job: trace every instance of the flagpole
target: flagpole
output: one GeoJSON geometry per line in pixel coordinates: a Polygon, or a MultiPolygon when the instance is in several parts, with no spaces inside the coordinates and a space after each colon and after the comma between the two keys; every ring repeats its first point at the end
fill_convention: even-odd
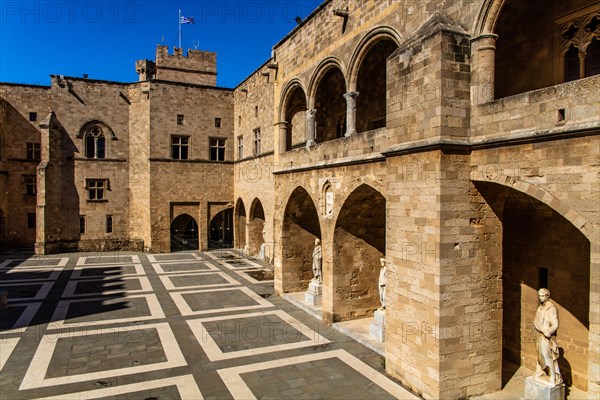
{"type": "Polygon", "coordinates": [[[181,29],[181,10],[179,10],[179,32],[178,30],[179,36],[178,34],[179,38],[179,47],[181,50],[181,34],[182,36],[181,29]]]}

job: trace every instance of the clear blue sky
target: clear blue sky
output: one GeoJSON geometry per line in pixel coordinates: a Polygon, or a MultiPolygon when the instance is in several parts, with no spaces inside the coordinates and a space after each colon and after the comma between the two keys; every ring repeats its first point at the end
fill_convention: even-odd
{"type": "Polygon", "coordinates": [[[66,0],[44,1],[0,0],[0,81],[49,85],[51,74],[81,77],[85,72],[92,79],[132,82],[137,80],[135,61],[139,59],[154,59],[156,44],[168,45],[171,53],[173,45],[177,45],[178,9],[185,16],[194,16],[196,24],[182,26],[183,36],[182,46],[217,52],[218,86],[234,87],[270,57],[271,47],[296,26],[295,17],[306,18],[323,0],[275,0],[267,1],[245,0],[178,1],[156,0],[66,0]]]}

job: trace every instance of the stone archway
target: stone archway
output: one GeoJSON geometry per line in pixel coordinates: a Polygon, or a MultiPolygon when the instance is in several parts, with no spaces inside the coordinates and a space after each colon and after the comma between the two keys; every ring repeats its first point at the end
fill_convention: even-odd
{"type": "Polygon", "coordinates": [[[284,101],[282,105],[282,113],[281,120],[285,122],[285,138],[281,137],[285,142],[285,150],[288,151],[295,147],[305,144],[307,140],[306,133],[306,122],[307,100],[306,94],[301,84],[297,81],[292,81],[285,90],[284,101]]]}
{"type": "Polygon", "coordinates": [[[344,202],[336,222],[333,243],[333,285],[335,289],[333,295],[333,321],[344,321],[369,316],[380,306],[378,288],[378,280],[380,269],[380,258],[385,257],[386,236],[386,199],[376,190],[370,186],[363,184],[353,191],[344,202]]]}
{"type": "Polygon", "coordinates": [[[368,49],[363,49],[365,53],[357,70],[356,83],[356,90],[359,94],[356,100],[356,128],[357,132],[361,132],[385,127],[387,116],[387,60],[398,47],[397,42],[387,35],[372,41],[369,45],[368,49]]]}
{"type": "Polygon", "coordinates": [[[229,248],[233,246],[233,208],[227,208],[214,216],[209,225],[209,235],[208,240],[209,248],[229,248]]]}
{"type": "Polygon", "coordinates": [[[548,1],[541,8],[537,2],[513,0],[495,0],[484,4],[476,29],[497,35],[497,39],[491,49],[495,48],[494,89],[495,98],[502,98],[559,84],[593,75],[578,66],[581,59],[590,60],[596,57],[592,54],[587,55],[587,47],[593,40],[598,31],[598,27],[585,26],[586,14],[590,16],[598,11],[584,10],[593,3],[588,0],[548,1]],[[567,53],[570,48],[575,51],[574,58],[576,71],[574,76],[568,72],[570,63],[567,53]],[[597,30],[595,32],[583,33],[587,29],[597,30]],[[571,27],[576,29],[570,32],[571,27]]]}
{"type": "Polygon", "coordinates": [[[235,213],[235,247],[244,251],[246,247],[246,213],[244,204],[241,198],[236,202],[235,213]]]}
{"type": "Polygon", "coordinates": [[[285,210],[282,225],[282,258],[281,262],[282,276],[282,292],[285,293],[306,291],[310,281],[313,277],[312,270],[312,254],[316,237],[321,239],[321,229],[317,210],[311,197],[303,187],[297,187],[289,197],[285,210]]]}
{"type": "Polygon", "coordinates": [[[259,256],[261,245],[264,244],[264,237],[263,233],[265,224],[265,213],[262,204],[258,198],[255,198],[251,206],[248,224],[248,254],[252,256],[259,256]]]}
{"type": "Polygon", "coordinates": [[[478,206],[481,217],[472,225],[485,234],[485,256],[489,263],[489,278],[498,281],[502,312],[502,354],[503,386],[520,366],[534,370],[536,361],[535,348],[531,326],[538,303],[536,290],[546,286],[551,292],[552,299],[559,309],[560,323],[558,341],[562,355],[559,364],[566,384],[587,391],[588,377],[590,314],[590,242],[586,235],[561,214],[547,205],[526,193],[504,185],[487,181],[472,181],[476,190],[485,202],[478,206]]]}
{"type": "Polygon", "coordinates": [[[181,214],[172,221],[170,238],[171,244],[171,252],[182,251],[199,250],[198,225],[194,218],[187,214],[181,214]]]}
{"type": "Polygon", "coordinates": [[[316,128],[315,141],[319,143],[343,137],[346,132],[346,111],[347,107],[344,95],[346,92],[346,80],[341,70],[337,65],[332,63],[326,66],[319,79],[314,94],[314,108],[316,111],[316,121],[318,121],[316,128]]]}

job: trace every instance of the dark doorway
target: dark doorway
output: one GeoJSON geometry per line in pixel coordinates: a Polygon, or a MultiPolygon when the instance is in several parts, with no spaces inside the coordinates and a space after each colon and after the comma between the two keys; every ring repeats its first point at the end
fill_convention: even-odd
{"type": "Polygon", "coordinates": [[[208,244],[210,248],[233,248],[233,208],[229,208],[217,214],[211,221],[209,227],[208,244]]]}
{"type": "Polygon", "coordinates": [[[187,214],[182,214],[174,219],[171,225],[171,252],[182,251],[197,250],[199,249],[198,230],[198,226],[194,218],[187,214]]]}

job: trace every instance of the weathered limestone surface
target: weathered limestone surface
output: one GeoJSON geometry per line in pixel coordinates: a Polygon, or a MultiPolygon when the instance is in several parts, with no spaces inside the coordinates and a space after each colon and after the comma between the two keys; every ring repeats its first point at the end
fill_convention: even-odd
{"type": "MultiPolygon", "coordinates": [[[[321,240],[323,257],[322,316],[326,323],[373,316],[379,304],[377,283],[380,257],[387,258],[387,302],[382,337],[386,341],[386,371],[423,398],[464,398],[501,390],[503,363],[534,367],[535,356],[530,327],[537,288],[548,284],[561,314],[560,338],[566,383],[597,397],[600,393],[600,178],[600,75],[565,82],[565,25],[597,13],[597,5],[584,0],[539,3],[510,0],[419,1],[415,2],[348,1],[348,19],[332,14],[339,2],[328,1],[273,47],[273,56],[233,90],[215,87],[215,53],[158,50],[155,62],[139,61],[140,82],[129,84],[53,76],[50,87],[0,84],[0,190],[10,195],[0,197],[0,239],[4,248],[37,244],[39,252],[83,249],[140,248],[150,251],[170,251],[172,220],[187,213],[199,226],[199,248],[207,247],[209,222],[223,211],[232,209],[235,246],[274,263],[275,293],[306,292],[312,279],[312,251],[316,237],[321,240]],[[80,129],[90,121],[102,121],[115,135],[106,141],[106,159],[87,159],[80,129]],[[84,180],[91,178],[108,179],[107,201],[90,203],[84,180]],[[172,160],[171,135],[189,136],[189,160],[172,160]],[[210,160],[210,139],[225,140],[225,160],[210,160]],[[24,175],[37,175],[38,199],[23,194],[24,175]],[[25,159],[26,142],[41,143],[42,162],[25,159]],[[26,227],[27,214],[37,214],[37,230],[26,227]],[[106,215],[113,215],[113,232],[105,232],[106,215]],[[86,232],[79,233],[79,216],[86,216],[86,232]],[[31,111],[38,112],[38,121],[28,121],[31,111]]],[[[596,34],[582,30],[576,40],[585,41],[596,34]]]]}

